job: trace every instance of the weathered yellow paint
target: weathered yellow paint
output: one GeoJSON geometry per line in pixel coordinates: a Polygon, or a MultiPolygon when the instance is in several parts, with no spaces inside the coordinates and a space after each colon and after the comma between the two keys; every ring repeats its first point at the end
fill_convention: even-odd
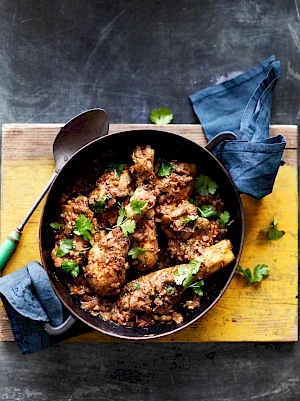
{"type": "MultiPolygon", "coordinates": [[[[242,194],[242,199],[245,212],[245,242],[240,264],[251,269],[257,264],[266,263],[270,268],[270,276],[259,285],[248,286],[243,278],[236,274],[224,295],[213,309],[195,324],[175,334],[156,341],[176,341],[180,342],[217,341],[295,341],[298,337],[298,301],[296,297],[298,293],[298,212],[297,171],[295,167],[285,165],[280,168],[272,194],[259,201],[242,194]],[[263,229],[271,223],[274,216],[279,222],[278,228],[285,231],[285,235],[278,241],[270,241],[263,229]]],[[[48,160],[16,160],[3,158],[2,173],[1,242],[13,228],[18,225],[52,174],[55,162],[48,160]]],[[[2,273],[8,274],[22,267],[32,260],[40,260],[38,244],[39,221],[42,203],[31,218],[25,228],[19,246],[2,273]]],[[[68,341],[117,341],[96,331],[68,341]]]]}

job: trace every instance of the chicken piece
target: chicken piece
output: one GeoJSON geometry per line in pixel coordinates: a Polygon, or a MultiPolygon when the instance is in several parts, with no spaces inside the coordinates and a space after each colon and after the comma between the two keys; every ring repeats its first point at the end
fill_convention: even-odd
{"type": "Polygon", "coordinates": [[[159,249],[157,236],[156,227],[154,219],[154,210],[150,209],[142,218],[137,224],[136,229],[133,235],[132,234],[131,248],[139,248],[147,251],[144,253],[138,253],[136,258],[133,259],[132,265],[137,269],[142,271],[146,271],[152,269],[155,265],[158,259],[159,255],[159,249]]]}
{"type": "MultiPolygon", "coordinates": [[[[156,194],[157,198],[156,215],[156,221],[160,223],[162,214],[165,214],[166,210],[169,210],[177,206],[181,201],[190,199],[194,185],[194,179],[196,175],[196,164],[192,163],[178,163],[172,162],[172,169],[169,175],[162,177],[156,176],[155,181],[156,194]]],[[[158,166],[156,166],[156,173],[158,169],[158,166]]]]}
{"type": "Polygon", "coordinates": [[[120,289],[124,282],[126,277],[126,269],[129,267],[125,260],[129,249],[129,239],[125,237],[120,227],[116,227],[111,231],[101,240],[95,243],[88,255],[88,265],[84,268],[85,272],[85,276],[90,286],[100,295],[105,296],[115,295],[119,293],[120,289]]]}
{"type": "MultiPolygon", "coordinates": [[[[154,314],[165,315],[171,312],[174,306],[180,299],[186,289],[181,285],[177,285],[174,280],[179,265],[159,270],[148,274],[127,284],[122,290],[117,301],[112,314],[112,319],[122,325],[128,325],[130,320],[133,316],[129,312],[144,312],[150,314],[154,314]]],[[[209,248],[203,254],[204,260],[197,274],[194,275],[194,281],[203,279],[223,268],[233,261],[235,257],[231,250],[232,246],[229,240],[223,240],[209,248]]],[[[189,268],[188,264],[182,266],[189,268]]]]}
{"type": "Polygon", "coordinates": [[[63,239],[67,239],[63,234],[56,237],[55,246],[51,253],[51,257],[54,263],[55,267],[60,268],[63,261],[75,261],[78,266],[82,266],[86,263],[88,251],[90,247],[90,242],[86,241],[79,235],[74,235],[74,237],[69,239],[72,239],[73,249],[67,254],[63,256],[57,256],[57,252],[60,247],[60,241],[63,239]]]}
{"type": "Polygon", "coordinates": [[[195,206],[184,199],[177,207],[170,209],[162,216],[161,220],[162,228],[167,237],[168,243],[168,250],[172,258],[173,258],[179,261],[190,261],[202,255],[205,249],[220,240],[227,231],[226,229],[222,229],[217,221],[211,221],[198,215],[196,206],[195,206]]]}
{"type": "Polygon", "coordinates": [[[131,177],[129,172],[129,168],[124,167],[119,177],[115,169],[111,172],[105,171],[103,175],[98,179],[96,183],[96,187],[89,195],[89,204],[94,206],[94,203],[102,201],[104,202],[103,206],[103,210],[107,209],[114,205],[118,199],[124,198],[132,195],[133,191],[133,186],[131,177]]]}
{"type": "Polygon", "coordinates": [[[183,232],[187,234],[189,233],[193,233],[197,228],[203,230],[209,228],[209,221],[206,219],[199,218],[197,210],[197,207],[186,200],[183,200],[178,206],[173,208],[168,208],[162,216],[161,220],[162,228],[167,227],[177,232],[183,232]]]}
{"type": "Polygon", "coordinates": [[[68,201],[62,205],[62,212],[61,216],[64,222],[64,234],[69,237],[75,225],[77,219],[82,213],[85,217],[89,218],[95,230],[98,230],[98,225],[97,220],[94,216],[94,213],[90,209],[88,205],[88,198],[84,196],[79,196],[68,201]]]}
{"type": "Polygon", "coordinates": [[[136,180],[136,185],[137,187],[145,185],[146,182],[154,178],[154,170],[153,166],[154,160],[154,151],[149,144],[145,146],[137,146],[134,151],[132,155],[132,159],[134,163],[131,169],[131,173],[135,176],[136,180]]]}
{"type": "Polygon", "coordinates": [[[204,261],[199,272],[198,272],[195,279],[199,280],[208,276],[216,272],[229,264],[233,261],[235,257],[232,251],[232,246],[229,240],[223,240],[206,249],[203,255],[204,261]]]}

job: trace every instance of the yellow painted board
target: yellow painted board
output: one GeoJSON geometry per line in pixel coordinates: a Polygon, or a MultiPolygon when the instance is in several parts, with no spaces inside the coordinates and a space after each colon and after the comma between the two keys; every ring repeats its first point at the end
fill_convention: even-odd
{"type": "MultiPolygon", "coordinates": [[[[285,154],[287,163],[280,167],[272,194],[259,201],[242,194],[242,200],[245,212],[245,242],[240,263],[243,267],[253,269],[256,264],[266,263],[270,268],[270,276],[258,285],[248,287],[243,277],[236,274],[225,293],[217,304],[204,316],[199,321],[174,335],[151,341],[200,342],[215,341],[296,341],[298,337],[298,246],[298,210],[297,167],[293,161],[298,159],[294,142],[285,154]],[[279,222],[279,229],[285,230],[285,234],[279,241],[270,241],[263,230],[272,220],[274,216],[279,222]]],[[[51,128],[50,139],[43,140],[43,124],[35,133],[40,139],[35,146],[40,146],[39,153],[36,148],[28,158],[28,152],[19,150],[19,157],[13,157],[14,153],[12,134],[7,126],[3,138],[1,223],[1,241],[19,223],[52,175],[54,163],[51,157],[52,136],[59,130],[57,126],[51,128]]],[[[2,274],[7,274],[22,267],[32,260],[40,261],[38,245],[38,232],[42,203],[32,216],[25,228],[18,248],[2,274]]],[[[3,308],[0,306],[0,340],[4,341],[13,340],[3,308]]],[[[112,341],[117,340],[94,331],[67,341],[112,341]]],[[[18,140],[23,142],[25,150],[29,140],[26,129],[19,125],[18,140]]],[[[200,126],[198,131],[193,127],[193,139],[199,142],[203,140],[200,126]]],[[[188,126],[182,125],[172,131],[188,135],[188,126]]],[[[113,129],[118,130],[117,124],[113,129]]]]}

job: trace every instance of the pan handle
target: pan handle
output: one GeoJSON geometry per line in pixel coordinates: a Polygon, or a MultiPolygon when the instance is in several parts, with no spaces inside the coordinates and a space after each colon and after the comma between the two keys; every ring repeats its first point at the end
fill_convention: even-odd
{"type": "Polygon", "coordinates": [[[236,140],[237,138],[237,136],[233,133],[229,131],[226,131],[222,132],[217,135],[210,141],[208,143],[205,147],[208,151],[212,153],[212,152],[216,147],[218,145],[224,141],[225,140],[236,140]]]}
{"type": "Polygon", "coordinates": [[[71,314],[66,320],[65,322],[64,322],[60,325],[56,327],[53,326],[49,323],[45,323],[44,326],[45,331],[50,335],[59,335],[64,333],[70,329],[76,321],[76,320],[71,314]]]}

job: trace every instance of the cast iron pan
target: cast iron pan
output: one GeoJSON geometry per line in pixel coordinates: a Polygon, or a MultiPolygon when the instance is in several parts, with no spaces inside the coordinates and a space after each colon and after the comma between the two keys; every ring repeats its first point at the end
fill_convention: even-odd
{"type": "Polygon", "coordinates": [[[110,336],[131,340],[140,340],[156,338],[171,334],[188,326],[196,321],[215,305],[226,289],[234,274],[240,258],[244,236],[244,222],[243,211],[240,197],[230,177],[224,168],[211,152],[216,145],[223,140],[237,138],[231,133],[222,133],[209,143],[205,148],[186,138],[174,133],[155,130],[134,130],[110,134],[95,140],[81,149],[67,162],[58,175],[50,189],[44,205],[40,223],[39,240],[42,263],[48,274],[54,290],[61,301],[69,310],[71,317],[57,331],[47,324],[46,330],[52,334],[60,334],[68,329],[74,319],[78,319],[94,329],[110,336]],[[54,246],[54,233],[49,224],[56,221],[61,211],[59,200],[61,194],[66,192],[66,188],[82,184],[93,187],[97,178],[103,173],[109,161],[113,160],[130,161],[129,157],[132,151],[138,145],[150,145],[155,151],[155,158],[162,157],[168,160],[188,161],[197,163],[197,174],[209,175],[218,184],[221,197],[234,222],[230,227],[227,237],[232,242],[235,259],[229,266],[205,279],[204,292],[200,307],[193,310],[183,309],[183,322],[179,324],[172,323],[162,324],[149,328],[130,328],[120,326],[110,321],[104,321],[99,317],[95,317],[82,309],[77,295],[70,295],[69,290],[65,282],[65,278],[54,265],[51,258],[51,252],[54,246]]]}

